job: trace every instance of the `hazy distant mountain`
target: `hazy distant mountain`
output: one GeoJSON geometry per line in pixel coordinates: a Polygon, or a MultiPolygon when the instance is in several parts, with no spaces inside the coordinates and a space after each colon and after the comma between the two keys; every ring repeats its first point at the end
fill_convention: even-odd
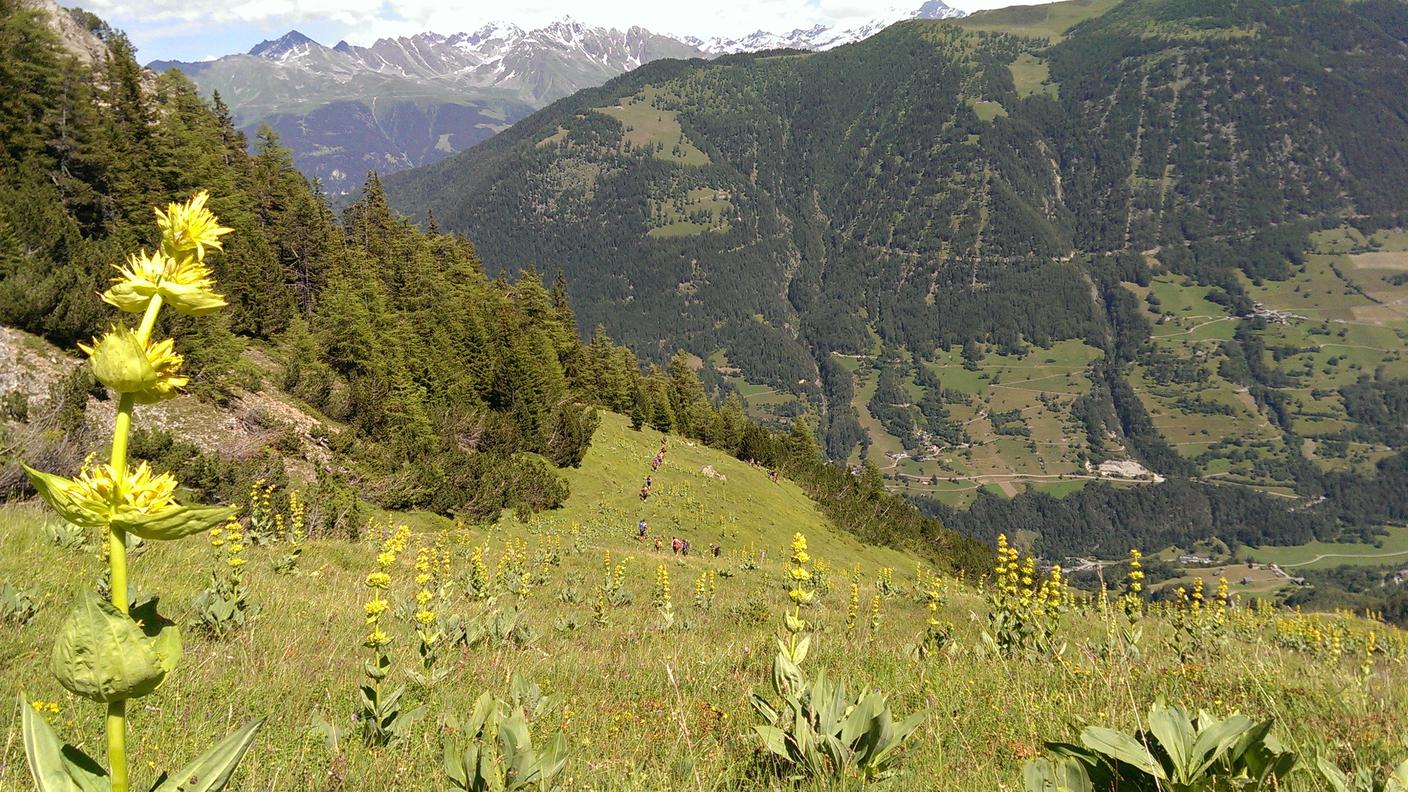
{"type": "Polygon", "coordinates": [[[566,17],[545,27],[527,30],[510,23],[491,23],[475,31],[445,35],[427,32],[407,37],[382,38],[367,47],[344,42],[328,47],[297,31],[258,44],[246,52],[201,62],[153,61],[151,69],[179,68],[207,92],[217,91],[247,131],[267,122],[293,151],[300,170],[321,179],[333,195],[355,189],[369,170],[392,172],[433,162],[490,137],[536,109],[652,61],[781,48],[824,50],[866,38],[897,21],[914,18],[944,19],[963,15],[939,0],[930,0],[915,10],[892,9],[852,29],[818,26],[785,34],[758,32],[739,38],[675,38],[634,26],[626,30],[588,26],[566,17]]]}
{"type": "Polygon", "coordinates": [[[148,65],[154,69],[180,68],[205,91],[218,91],[243,127],[251,129],[267,121],[293,150],[300,170],[322,179],[331,193],[355,188],[369,169],[388,172],[433,162],[491,136],[533,110],[585,87],[593,87],[651,60],[669,57],[698,57],[703,53],[677,40],[635,26],[626,31],[588,26],[566,18],[542,28],[528,31],[512,24],[489,24],[475,32],[444,35],[429,33],[377,41],[366,48],[341,42],[330,48],[296,31],[256,45],[250,51],[203,62],[156,61],[148,65]]]}
{"type": "Polygon", "coordinates": [[[859,26],[843,28],[821,25],[780,34],[760,30],[740,38],[716,37],[705,40],[688,36],[682,38],[685,42],[711,55],[779,49],[827,50],[866,39],[894,23],[911,19],[941,20],[962,17],[966,13],[947,5],[940,0],[928,0],[918,8],[894,7],[859,26]]]}

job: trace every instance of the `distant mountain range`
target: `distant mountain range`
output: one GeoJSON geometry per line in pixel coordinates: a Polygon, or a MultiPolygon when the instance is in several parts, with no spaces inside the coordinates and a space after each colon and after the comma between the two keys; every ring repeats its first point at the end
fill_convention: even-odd
{"type": "Polygon", "coordinates": [[[798,49],[822,51],[863,40],[897,22],[913,19],[943,20],[962,17],[966,14],[937,0],[929,0],[917,9],[895,7],[858,26],[841,28],[819,25],[804,29],[796,29],[784,35],[760,30],[740,38],[716,37],[705,40],[689,36],[682,37],[682,41],[710,55],[732,54],[742,52],[754,52],[775,49],[798,49]]]}
{"type": "Polygon", "coordinates": [[[621,29],[587,26],[569,17],[530,31],[509,23],[490,23],[476,31],[379,39],[369,46],[356,46],[343,41],[329,47],[297,31],[260,43],[247,52],[199,62],[154,61],[147,65],[158,72],[178,67],[207,93],[218,92],[240,125],[250,131],[267,122],[292,150],[302,172],[321,179],[330,194],[346,193],[359,185],[369,169],[387,173],[432,163],[490,137],[536,109],[658,59],[706,58],[722,54],[782,48],[824,50],[865,38],[897,21],[910,18],[943,19],[963,14],[937,0],[929,0],[916,10],[893,9],[860,26],[842,29],[820,26],[779,34],[760,31],[740,38],[717,37],[709,40],[657,34],[640,27],[621,29]]]}

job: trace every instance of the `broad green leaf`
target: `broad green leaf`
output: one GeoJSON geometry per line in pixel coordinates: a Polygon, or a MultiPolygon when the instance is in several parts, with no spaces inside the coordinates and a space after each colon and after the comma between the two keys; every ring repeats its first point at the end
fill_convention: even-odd
{"type": "Polygon", "coordinates": [[[159,598],[153,597],[133,606],[129,610],[130,618],[136,622],[144,634],[150,640],[159,664],[167,674],[175,669],[183,655],[183,647],[179,628],[170,620],[160,615],[158,611],[159,598]]]}
{"type": "Polygon", "coordinates": [[[223,740],[204,754],[183,768],[168,780],[151,792],[218,792],[224,788],[242,758],[252,743],[256,732],[264,719],[259,719],[249,723],[223,740]]]}
{"type": "Polygon", "coordinates": [[[786,734],[780,729],[772,726],[760,725],[755,725],[754,729],[761,739],[765,748],[772,753],[786,759],[788,755],[786,741],[786,734]]]}
{"type": "Polygon", "coordinates": [[[94,528],[105,526],[108,521],[108,511],[106,507],[99,509],[96,504],[88,504],[73,492],[74,483],[68,479],[57,475],[39,471],[22,464],[31,484],[46,503],[65,520],[75,525],[94,528]]]}
{"type": "Polygon", "coordinates": [[[19,706],[21,710],[23,737],[28,765],[39,792],[84,792],[69,775],[66,769],[61,744],[45,720],[21,694],[19,698],[19,706]]]}
{"type": "Polygon", "coordinates": [[[1405,760],[1392,771],[1389,777],[1385,788],[1385,792],[1408,792],[1408,760],[1405,760]]]}
{"type": "Polygon", "coordinates": [[[1081,741],[1087,748],[1135,767],[1163,781],[1169,780],[1164,768],[1159,764],[1145,746],[1127,734],[1103,727],[1092,726],[1086,728],[1081,735],[1081,741]]]}
{"type": "Polygon", "coordinates": [[[808,654],[811,641],[811,635],[804,635],[798,642],[792,657],[793,662],[799,665],[804,661],[808,654]]]}
{"type": "Polygon", "coordinates": [[[1075,760],[1065,759],[1050,760],[1043,758],[1027,762],[1023,769],[1024,785],[1026,792],[1094,792],[1094,788],[1090,779],[1083,766],[1075,760]]]}
{"type": "Polygon", "coordinates": [[[1316,756],[1316,767],[1322,777],[1334,792],[1351,792],[1349,785],[1349,778],[1332,763],[1323,757],[1316,756]]]}
{"type": "Polygon", "coordinates": [[[1176,781],[1187,784],[1191,779],[1192,766],[1196,760],[1192,755],[1195,738],[1194,728],[1186,713],[1180,708],[1156,705],[1150,709],[1148,717],[1150,731],[1171,760],[1176,781]]]}
{"type": "Polygon", "coordinates": [[[566,765],[568,745],[565,734],[558,732],[544,744],[537,754],[537,760],[530,779],[524,779],[538,783],[543,788],[548,788],[552,779],[556,777],[566,765]]]}
{"type": "Polygon", "coordinates": [[[179,635],[170,623],[149,625],[155,632],[149,635],[139,624],[107,601],[102,600],[90,589],[81,593],[77,606],[61,627],[51,658],[51,670],[62,685],[74,694],[102,703],[144,696],[157,688],[180,656],[179,635]]]}
{"type": "Polygon", "coordinates": [[[62,750],[64,758],[65,768],[71,779],[85,792],[111,792],[111,782],[107,770],[76,747],[71,745],[64,745],[62,750]]]}
{"type": "Polygon", "coordinates": [[[1234,746],[1238,744],[1243,736],[1254,729],[1255,725],[1250,719],[1240,715],[1233,715],[1223,720],[1209,723],[1198,735],[1191,752],[1189,774],[1185,777],[1190,780],[1199,778],[1234,746]]]}
{"type": "Polygon", "coordinates": [[[111,526],[127,531],[148,540],[172,540],[207,531],[211,528],[222,523],[238,511],[237,507],[189,506],[174,506],[153,514],[145,514],[129,508],[118,509],[111,518],[111,526]]]}

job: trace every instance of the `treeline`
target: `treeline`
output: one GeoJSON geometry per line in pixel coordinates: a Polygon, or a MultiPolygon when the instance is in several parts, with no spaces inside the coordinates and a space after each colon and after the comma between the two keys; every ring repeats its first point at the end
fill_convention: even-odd
{"type": "MultiPolygon", "coordinates": [[[[153,77],[136,66],[127,39],[84,12],[73,15],[105,43],[110,57],[95,66],[78,61],[63,48],[38,11],[0,0],[0,175],[0,320],[67,347],[100,331],[111,315],[94,297],[129,253],[153,242],[152,208],[207,188],[221,221],[235,229],[223,254],[213,258],[216,278],[231,307],[212,318],[174,320],[161,330],[175,335],[199,396],[218,403],[260,385],[261,374],[329,419],[323,438],[330,460],[318,473],[317,500],[354,509],[359,498],[388,509],[423,509],[478,520],[494,519],[502,509],[533,511],[562,504],[568,489],[551,467],[580,465],[603,407],[630,415],[634,426],[683,434],[797,478],[840,525],[871,541],[922,548],[947,565],[980,555],[971,541],[958,538],[881,488],[841,485],[851,474],[828,465],[805,422],[784,436],[751,423],[736,397],[716,407],[686,355],[647,369],[601,329],[583,343],[561,275],[549,288],[535,270],[490,279],[470,241],[430,225],[424,232],[390,209],[378,178],[370,175],[359,200],[337,216],[267,129],[251,147],[218,97],[207,103],[177,71],[153,77]],[[259,370],[243,358],[257,349],[276,363],[259,370]]],[[[282,438],[245,471],[160,432],[134,437],[134,454],[180,468],[197,487],[220,492],[263,471],[282,476],[282,438]]],[[[23,454],[56,454],[55,447],[35,447],[23,454]]],[[[82,432],[80,415],[65,428],[82,432]]],[[[78,404],[87,384],[74,382],[78,404]]],[[[50,468],[78,465],[71,457],[50,468]]]]}
{"type": "Polygon", "coordinates": [[[1216,537],[1231,545],[1298,544],[1318,539],[1339,539],[1342,530],[1330,513],[1309,509],[1293,509],[1271,496],[1234,487],[1171,479],[1162,483],[1125,489],[1098,481],[1061,498],[1029,490],[1009,500],[982,492],[969,508],[960,512],[924,496],[913,497],[923,512],[941,520],[945,526],[986,542],[994,542],[998,534],[1016,535],[1020,531],[1039,530],[1033,550],[1042,558],[1057,560],[1070,556],[1122,557],[1133,547],[1152,553],[1173,545],[1185,546],[1216,537]]]}
{"type": "Polygon", "coordinates": [[[1298,485],[1309,493],[1308,499],[1292,502],[1243,487],[1173,478],[1161,483],[1122,489],[1099,481],[1061,498],[1029,490],[1010,500],[980,492],[974,504],[961,512],[925,496],[911,496],[922,512],[940,520],[946,527],[990,544],[999,533],[1037,530],[1036,552],[1044,558],[1059,559],[1068,556],[1120,557],[1134,546],[1149,553],[1217,537],[1230,545],[1293,545],[1314,541],[1375,541],[1377,526],[1408,522],[1408,453],[1401,452],[1378,462],[1373,475],[1339,472],[1300,475],[1298,485]]]}

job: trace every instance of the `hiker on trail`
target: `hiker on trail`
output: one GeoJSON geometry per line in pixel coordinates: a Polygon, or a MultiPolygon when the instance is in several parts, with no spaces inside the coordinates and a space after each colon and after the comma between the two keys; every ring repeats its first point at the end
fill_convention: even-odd
{"type": "Polygon", "coordinates": [[[653,481],[652,476],[648,475],[645,479],[644,486],[648,489],[653,486],[653,481]]]}
{"type": "Polygon", "coordinates": [[[649,486],[644,486],[640,491],[639,496],[640,500],[644,501],[648,499],[651,490],[649,486]]]}
{"type": "Polygon", "coordinates": [[[779,474],[778,470],[774,469],[770,472],[769,477],[772,482],[777,483],[779,479],[779,474]]]}
{"type": "Polygon", "coordinates": [[[658,552],[662,550],[662,542],[660,538],[656,536],[654,543],[654,549],[658,552]]]}
{"type": "Polygon", "coordinates": [[[663,459],[661,455],[657,454],[651,461],[651,466],[652,472],[658,471],[659,466],[663,463],[663,459]]]}
{"type": "Polygon", "coordinates": [[[677,537],[672,537],[671,546],[672,550],[672,554],[678,555],[682,547],[682,541],[677,537]]]}
{"type": "Polygon", "coordinates": [[[638,522],[638,541],[643,541],[646,537],[648,529],[648,525],[646,520],[643,519],[638,522]]]}
{"type": "Polygon", "coordinates": [[[688,556],[690,548],[690,543],[686,540],[682,540],[681,553],[682,556],[688,556]]]}
{"type": "Polygon", "coordinates": [[[714,558],[719,558],[721,553],[721,546],[717,543],[713,543],[710,549],[711,553],[714,558]]]}

